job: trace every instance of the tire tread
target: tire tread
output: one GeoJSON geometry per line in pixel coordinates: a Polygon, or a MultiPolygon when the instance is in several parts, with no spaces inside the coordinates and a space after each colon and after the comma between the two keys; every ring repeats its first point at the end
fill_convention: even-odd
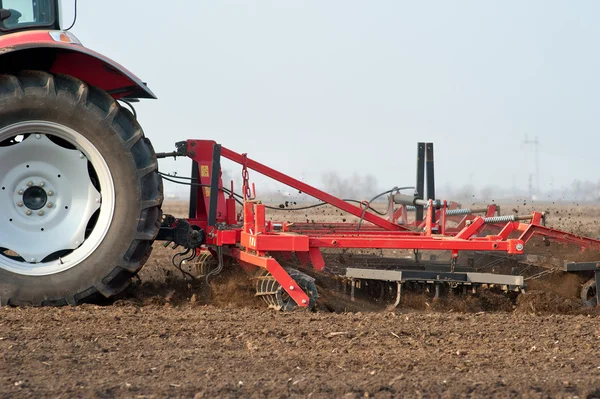
{"type": "MultiPolygon", "coordinates": [[[[120,294],[130,283],[130,279],[139,272],[151,253],[153,242],[159,231],[162,214],[161,207],[163,199],[163,191],[162,180],[159,175],[157,159],[151,143],[145,137],[142,129],[133,115],[106,92],[98,88],[89,86],[82,81],[68,75],[54,75],[39,71],[21,71],[18,76],[8,75],[0,75],[0,98],[7,96],[22,96],[29,93],[38,95],[57,96],[70,96],[75,103],[83,105],[91,111],[95,112],[112,125],[123,147],[129,151],[134,158],[137,169],[136,175],[140,185],[140,197],[138,207],[140,214],[136,231],[131,244],[118,263],[107,276],[99,276],[98,280],[89,287],[81,289],[77,292],[66,295],[62,298],[48,298],[30,301],[36,306],[50,306],[75,305],[93,299],[99,295],[107,298],[120,294]],[[149,216],[157,220],[148,221],[149,216]],[[136,151],[131,151],[135,145],[136,151]]],[[[24,302],[15,297],[2,298],[2,302],[15,305],[24,302]]]]}

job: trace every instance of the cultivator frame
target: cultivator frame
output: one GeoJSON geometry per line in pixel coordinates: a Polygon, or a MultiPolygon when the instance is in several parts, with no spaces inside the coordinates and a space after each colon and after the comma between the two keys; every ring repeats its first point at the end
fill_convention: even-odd
{"type": "MultiPolygon", "coordinates": [[[[325,271],[326,263],[321,250],[327,248],[350,249],[387,249],[421,251],[450,251],[451,257],[448,265],[432,269],[422,265],[415,270],[397,268],[393,270],[349,268],[343,276],[350,280],[354,291],[354,280],[368,279],[394,282],[398,283],[396,305],[400,302],[401,284],[411,281],[434,284],[438,295],[440,283],[467,285],[496,284],[515,290],[524,289],[523,277],[490,273],[474,273],[457,268],[457,259],[463,251],[478,251],[519,255],[524,253],[525,245],[535,236],[600,252],[600,241],[544,227],[545,215],[539,211],[524,215],[498,216],[499,208],[495,205],[477,209],[459,209],[456,203],[436,200],[433,179],[433,143],[418,143],[417,184],[414,196],[400,194],[398,189],[390,190],[388,198],[390,202],[387,218],[368,211],[371,204],[364,200],[357,206],[291,177],[210,140],[189,140],[177,144],[176,152],[156,154],[159,158],[186,156],[193,160],[189,219],[171,220],[163,225],[157,239],[171,241],[178,245],[190,247],[190,236],[195,235],[194,250],[203,247],[218,255],[233,258],[244,268],[260,268],[266,270],[299,307],[308,307],[314,302],[297,281],[291,276],[277,259],[291,260],[294,254],[303,266],[311,265],[317,271],[325,271]],[[257,172],[358,218],[359,223],[291,223],[266,221],[267,206],[257,199],[254,184],[250,184],[248,170],[257,172]],[[221,177],[221,158],[228,159],[242,166],[243,195],[235,194],[233,182],[225,189],[221,177]],[[174,238],[183,227],[185,239],[183,243],[174,238]],[[407,213],[415,211],[415,220],[409,223],[407,213]],[[242,204],[242,212],[236,212],[236,200],[242,204]],[[423,198],[427,171],[427,199],[423,198]],[[401,205],[397,210],[393,208],[394,204],[401,205]]],[[[600,263],[588,263],[579,265],[580,270],[595,271],[595,279],[600,282],[600,263]]],[[[577,267],[570,263],[572,269],[577,267]]]]}

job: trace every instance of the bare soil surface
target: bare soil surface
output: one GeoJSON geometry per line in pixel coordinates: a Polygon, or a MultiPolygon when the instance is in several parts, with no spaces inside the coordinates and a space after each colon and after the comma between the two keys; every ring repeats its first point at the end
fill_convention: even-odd
{"type": "MultiPolygon", "coordinates": [[[[449,295],[435,301],[428,293],[406,293],[399,309],[389,309],[389,300],[379,301],[359,295],[354,302],[330,280],[318,279],[320,295],[317,312],[279,312],[267,309],[254,295],[253,285],[239,268],[229,267],[210,284],[183,282],[179,271],[170,264],[174,251],[157,244],[150,260],[130,289],[115,301],[105,304],[58,308],[0,308],[0,397],[112,398],[315,397],[377,398],[402,397],[557,397],[600,398],[600,310],[582,307],[576,294],[583,281],[571,275],[555,273],[530,285],[529,293],[517,296],[482,289],[475,295],[449,295]]],[[[596,233],[594,208],[575,221],[570,209],[557,208],[558,215],[567,214],[569,226],[587,234],[596,233]]],[[[170,212],[185,212],[183,206],[170,212]]]]}
{"type": "Polygon", "coordinates": [[[197,397],[402,397],[443,396],[510,397],[599,397],[600,363],[597,350],[600,339],[600,317],[581,315],[542,315],[518,312],[472,313],[437,312],[307,313],[281,313],[253,307],[222,307],[195,305],[137,305],[99,307],[94,305],[53,309],[0,309],[1,387],[2,397],[197,397]]]}

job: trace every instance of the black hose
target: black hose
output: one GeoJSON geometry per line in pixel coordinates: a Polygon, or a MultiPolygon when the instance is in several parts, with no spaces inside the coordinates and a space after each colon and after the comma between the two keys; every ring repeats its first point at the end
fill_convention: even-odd
{"type": "Polygon", "coordinates": [[[218,274],[223,270],[224,264],[223,255],[223,251],[222,246],[218,246],[216,249],[217,255],[217,259],[218,263],[217,268],[214,269],[209,271],[206,275],[205,280],[207,286],[210,286],[210,278],[218,274]]]}
{"type": "Polygon", "coordinates": [[[196,280],[196,278],[188,272],[183,270],[181,266],[184,261],[189,261],[195,258],[196,254],[195,250],[190,248],[186,248],[184,252],[177,253],[173,256],[171,261],[174,267],[178,269],[182,274],[185,281],[186,277],[190,277],[192,280],[196,280]],[[178,255],[180,258],[178,263],[175,262],[175,259],[178,255]],[[191,255],[187,255],[192,251],[191,255]]]}
{"type": "MultiPolygon", "coordinates": [[[[392,189],[379,194],[368,201],[368,206],[364,208],[361,217],[358,228],[359,228],[365,215],[366,210],[370,210],[381,216],[386,216],[388,212],[382,212],[370,206],[370,203],[382,196],[391,192],[409,189],[413,189],[413,186],[409,186],[405,187],[395,187],[392,189]]],[[[166,180],[178,184],[196,187],[210,187],[210,185],[196,183],[190,182],[190,183],[178,181],[173,179],[196,181],[197,179],[189,177],[177,176],[170,175],[160,172],[158,173],[166,180]]],[[[265,208],[273,210],[284,211],[298,211],[316,208],[330,204],[326,202],[322,202],[320,203],[302,207],[288,208],[284,208],[265,205],[265,208]]],[[[243,196],[224,188],[221,188],[222,191],[230,195],[233,195],[239,205],[243,205],[244,204],[235,197],[243,199],[243,196]]],[[[365,202],[354,199],[342,199],[342,201],[362,204],[365,202]]]]}
{"type": "MultiPolygon", "coordinates": [[[[173,176],[159,172],[159,175],[164,179],[173,183],[183,185],[194,187],[210,187],[210,185],[190,182],[191,183],[174,180],[174,178],[189,180],[196,180],[192,178],[182,177],[173,176]]],[[[235,197],[237,196],[241,198],[240,194],[233,193],[234,200],[239,204],[243,206],[243,202],[236,198],[235,197]]],[[[224,188],[220,188],[220,190],[229,195],[233,194],[230,190],[224,188]]]]}
{"type": "Polygon", "coordinates": [[[370,208],[370,204],[372,202],[384,195],[389,194],[393,192],[402,190],[414,188],[414,187],[395,187],[391,189],[383,192],[379,194],[374,197],[369,201],[368,202],[369,206],[363,208],[363,211],[357,227],[357,231],[359,230],[366,214],[367,209],[370,208]]]}
{"type": "MultiPolygon", "coordinates": [[[[284,211],[296,211],[310,209],[327,205],[330,203],[322,202],[321,203],[315,204],[309,206],[290,208],[286,208],[269,206],[265,205],[266,208],[275,210],[284,211]]],[[[369,204],[368,209],[379,215],[384,216],[388,213],[387,212],[383,212],[376,210],[378,209],[372,208],[369,204]]],[[[351,202],[361,204],[364,202],[358,200],[352,199],[342,199],[342,201],[347,202],[351,202]]]]}
{"type": "Polygon", "coordinates": [[[137,121],[137,113],[135,109],[135,108],[131,102],[124,99],[119,99],[117,100],[127,105],[130,109],[131,110],[134,117],[137,121]]]}
{"type": "Polygon", "coordinates": [[[76,23],[77,19],[78,11],[77,2],[78,4],[77,0],[75,0],[74,7],[74,18],[72,24],[66,29],[64,29],[64,31],[68,31],[72,29],[76,23]]]}

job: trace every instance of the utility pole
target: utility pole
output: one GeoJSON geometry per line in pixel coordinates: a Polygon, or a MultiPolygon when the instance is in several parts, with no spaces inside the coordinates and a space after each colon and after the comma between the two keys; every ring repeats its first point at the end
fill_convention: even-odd
{"type": "MultiPolygon", "coordinates": [[[[540,143],[537,136],[532,140],[529,140],[525,134],[525,139],[522,144],[530,146],[533,150],[534,154],[535,170],[535,176],[536,184],[535,193],[538,197],[540,194],[540,181],[539,158],[539,151],[540,143]]],[[[533,195],[533,178],[530,172],[529,177],[529,199],[532,199],[533,195]]]]}

